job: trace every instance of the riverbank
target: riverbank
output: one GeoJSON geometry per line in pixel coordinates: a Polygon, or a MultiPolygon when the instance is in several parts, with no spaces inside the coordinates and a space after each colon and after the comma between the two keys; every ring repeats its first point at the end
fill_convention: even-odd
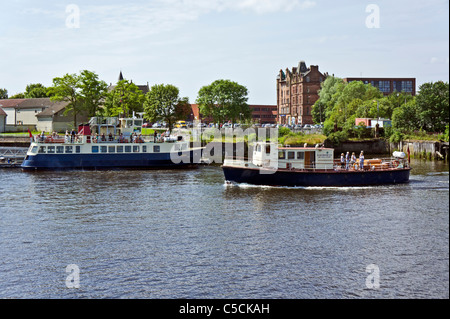
{"type": "MultiPolygon", "coordinates": [[[[335,148],[335,154],[354,152],[358,154],[363,149],[366,155],[391,154],[395,151],[401,151],[407,154],[409,148],[410,157],[412,158],[434,160],[441,160],[448,161],[449,157],[449,143],[440,141],[430,141],[410,140],[393,143],[383,139],[371,139],[373,140],[353,141],[342,142],[338,145],[335,145],[327,140],[322,144],[326,147],[335,148]]],[[[23,136],[10,136],[0,135],[0,146],[7,147],[29,147],[31,138],[23,136]]],[[[235,155],[236,146],[230,147],[231,146],[225,147],[225,145],[231,143],[223,143],[222,154],[224,156],[230,154],[225,154],[225,150],[233,149],[235,155]]],[[[248,156],[248,148],[247,143],[244,143],[245,147],[245,155],[248,156]]],[[[209,143],[211,148],[217,142],[213,142],[213,144],[209,143]]],[[[215,149],[220,149],[217,144],[215,149]]],[[[303,145],[290,145],[293,146],[305,146],[303,145]]]]}

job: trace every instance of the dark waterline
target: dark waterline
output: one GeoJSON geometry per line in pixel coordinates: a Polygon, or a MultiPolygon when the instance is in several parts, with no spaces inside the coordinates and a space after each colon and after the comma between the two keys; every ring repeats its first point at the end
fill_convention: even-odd
{"type": "Polygon", "coordinates": [[[449,174],[448,163],[412,160],[411,183],[404,185],[347,188],[277,188],[248,186],[225,186],[220,167],[205,167],[193,170],[159,171],[78,171],[26,173],[16,169],[0,169],[0,298],[335,298],[449,298],[449,174]],[[69,289],[66,285],[66,266],[76,264],[80,270],[80,289],[69,289]],[[376,264],[380,269],[379,289],[368,289],[366,266],[376,264]]]}

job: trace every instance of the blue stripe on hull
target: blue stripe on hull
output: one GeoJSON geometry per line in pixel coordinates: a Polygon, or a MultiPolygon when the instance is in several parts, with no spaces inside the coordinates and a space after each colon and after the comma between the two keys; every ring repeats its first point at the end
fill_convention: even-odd
{"type": "Polygon", "coordinates": [[[125,154],[53,154],[39,154],[32,156],[27,156],[21,167],[24,169],[99,169],[126,168],[148,168],[171,167],[180,167],[194,165],[193,160],[193,153],[191,150],[190,155],[186,155],[184,162],[174,163],[171,159],[169,153],[139,153],[135,154],[131,153],[125,154]]]}
{"type": "Polygon", "coordinates": [[[260,174],[260,171],[256,169],[249,169],[233,167],[223,167],[226,182],[227,181],[238,183],[244,183],[258,185],[299,187],[316,186],[360,186],[389,184],[406,183],[409,181],[410,169],[404,169],[385,171],[376,171],[326,172],[311,172],[277,171],[273,174],[260,174]]]}

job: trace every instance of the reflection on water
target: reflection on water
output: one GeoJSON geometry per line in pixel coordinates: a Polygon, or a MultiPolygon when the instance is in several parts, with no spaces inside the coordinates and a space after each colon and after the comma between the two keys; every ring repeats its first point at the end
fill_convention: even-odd
{"type": "Polygon", "coordinates": [[[194,170],[23,172],[16,170],[0,170],[0,221],[2,261],[0,265],[0,297],[31,298],[449,298],[448,243],[449,180],[448,165],[441,162],[412,161],[411,183],[400,185],[348,188],[308,187],[304,188],[258,187],[247,185],[234,186],[226,185],[220,167],[204,167],[194,170]],[[76,263],[80,269],[80,290],[67,289],[65,266],[76,263]],[[366,266],[374,263],[380,267],[380,289],[374,290],[366,288],[366,266]]]}

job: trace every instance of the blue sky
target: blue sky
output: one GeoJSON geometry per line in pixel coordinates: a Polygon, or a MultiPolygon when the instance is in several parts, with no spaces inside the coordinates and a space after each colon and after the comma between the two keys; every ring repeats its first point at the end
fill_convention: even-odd
{"type": "Polygon", "coordinates": [[[218,79],[229,79],[246,86],[249,91],[249,104],[276,104],[276,77],[279,70],[297,66],[301,59],[308,65],[318,65],[320,71],[342,77],[415,77],[418,85],[431,81],[449,81],[449,0],[418,1],[414,0],[377,1],[349,0],[336,1],[326,0],[201,0],[99,1],[73,0],[69,1],[13,0],[2,4],[0,15],[0,88],[6,88],[10,96],[24,91],[27,84],[38,82],[50,87],[53,78],[85,69],[96,72],[106,83],[115,83],[121,69],[125,78],[139,84],[174,84],[193,104],[200,88],[218,79]],[[367,6],[372,4],[379,8],[379,28],[367,28],[366,20],[375,12],[366,12],[367,6]],[[74,28],[73,10],[66,11],[72,3],[79,9],[79,28],[74,28]]]}

